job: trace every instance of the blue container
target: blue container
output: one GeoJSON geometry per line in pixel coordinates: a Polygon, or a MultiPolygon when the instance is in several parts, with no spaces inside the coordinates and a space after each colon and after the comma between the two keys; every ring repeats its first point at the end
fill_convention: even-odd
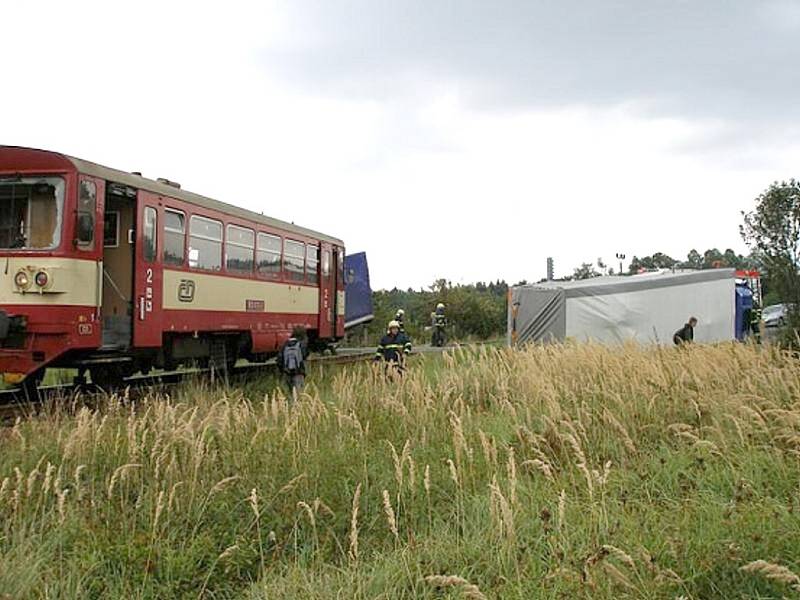
{"type": "Polygon", "coordinates": [[[737,284],[735,290],[735,331],[736,339],[740,341],[744,341],[750,333],[750,317],[753,306],[753,291],[746,285],[737,284]]]}
{"type": "Polygon", "coordinates": [[[369,322],[374,319],[372,296],[366,252],[361,252],[345,256],[345,329],[350,328],[356,325],[369,322]]]}

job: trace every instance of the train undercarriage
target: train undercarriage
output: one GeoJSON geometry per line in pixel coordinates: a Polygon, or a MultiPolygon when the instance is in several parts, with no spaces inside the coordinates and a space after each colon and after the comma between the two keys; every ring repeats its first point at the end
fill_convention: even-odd
{"type": "MultiPolygon", "coordinates": [[[[120,385],[125,379],[138,374],[147,375],[154,371],[173,371],[183,368],[213,369],[218,372],[229,372],[241,358],[255,364],[265,362],[275,357],[279,350],[254,353],[246,333],[241,332],[220,333],[189,335],[167,335],[161,349],[99,349],[95,351],[70,351],[29,373],[23,380],[12,383],[30,390],[40,385],[48,369],[76,369],[75,384],[86,384],[88,376],[92,383],[101,387],[112,387],[120,385]]],[[[306,333],[308,346],[311,352],[336,354],[336,340],[320,339],[312,329],[306,333]]]]}

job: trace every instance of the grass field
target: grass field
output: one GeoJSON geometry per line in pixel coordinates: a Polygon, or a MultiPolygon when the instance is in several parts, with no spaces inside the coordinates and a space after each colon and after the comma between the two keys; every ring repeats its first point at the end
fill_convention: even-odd
{"type": "Polygon", "coordinates": [[[289,406],[268,377],[230,390],[191,382],[168,398],[155,396],[133,404],[113,398],[97,411],[50,409],[46,415],[0,430],[0,598],[244,598],[252,600],[294,598],[800,598],[800,492],[800,370],[796,359],[772,349],[740,345],[661,350],[568,345],[516,352],[490,347],[416,358],[403,383],[393,387],[367,363],[313,371],[308,396],[289,406]]]}

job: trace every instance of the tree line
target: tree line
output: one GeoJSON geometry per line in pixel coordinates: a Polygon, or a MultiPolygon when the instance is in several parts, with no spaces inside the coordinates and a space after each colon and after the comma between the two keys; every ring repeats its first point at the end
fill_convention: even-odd
{"type": "MultiPolygon", "coordinates": [[[[676,259],[665,253],[656,252],[651,255],[641,257],[633,256],[627,270],[626,274],[631,275],[651,270],[664,269],[682,269],[697,270],[717,268],[732,268],[744,270],[757,270],[761,264],[756,255],[745,256],[737,253],[731,249],[727,249],[723,252],[716,248],[711,248],[701,254],[695,248],[689,252],[685,260],[676,259]]],[[[613,268],[606,265],[601,259],[596,263],[583,263],[573,270],[573,275],[565,279],[584,279],[606,275],[612,275],[616,274],[613,268]]]]}
{"type": "Polygon", "coordinates": [[[385,331],[388,322],[393,319],[398,308],[404,310],[406,331],[415,343],[429,343],[431,334],[426,328],[430,327],[431,315],[438,303],[445,303],[445,312],[450,324],[447,331],[448,339],[466,341],[471,339],[484,340],[499,337],[505,334],[508,284],[502,280],[469,284],[455,284],[445,279],[439,279],[425,289],[381,290],[373,292],[373,312],[375,319],[370,323],[358,326],[348,333],[348,343],[356,345],[369,345],[379,338],[385,331]]]}
{"type": "MultiPolygon", "coordinates": [[[[755,199],[755,209],[743,213],[740,234],[751,250],[749,255],[736,254],[735,250],[711,248],[701,253],[694,248],[682,261],[662,252],[632,258],[626,274],[630,275],[653,269],[696,269],[733,268],[743,270],[758,270],[761,274],[763,305],[786,303],[790,307],[787,343],[797,341],[794,331],[800,330],[800,219],[800,182],[792,179],[787,182],[774,183],[755,199]]],[[[439,279],[426,289],[382,290],[373,293],[375,320],[348,333],[348,343],[370,344],[381,335],[397,310],[404,309],[407,332],[419,343],[428,341],[431,312],[439,302],[444,303],[451,326],[447,335],[452,340],[487,339],[504,335],[506,328],[507,295],[509,286],[504,280],[454,285],[446,279],[439,279]]],[[[614,269],[598,259],[597,263],[583,263],[573,270],[573,274],[560,280],[582,279],[614,274],[614,269]]],[[[514,285],[524,285],[528,281],[521,281],[514,285]]]]}

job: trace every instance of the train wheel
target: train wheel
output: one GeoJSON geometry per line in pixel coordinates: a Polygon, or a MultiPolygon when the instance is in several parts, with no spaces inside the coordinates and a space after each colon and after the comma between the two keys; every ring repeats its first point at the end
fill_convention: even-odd
{"type": "Polygon", "coordinates": [[[37,401],[40,397],[39,388],[44,378],[46,371],[47,370],[43,368],[28,375],[21,383],[19,388],[26,399],[32,402],[37,401]]]}

